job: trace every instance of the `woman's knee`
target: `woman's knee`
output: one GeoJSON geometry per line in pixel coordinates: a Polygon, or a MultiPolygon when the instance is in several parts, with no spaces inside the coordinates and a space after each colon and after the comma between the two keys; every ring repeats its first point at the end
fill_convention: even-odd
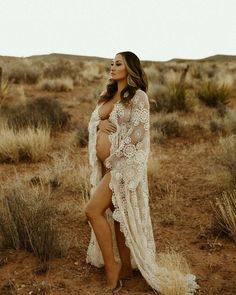
{"type": "Polygon", "coordinates": [[[100,216],[101,214],[102,216],[102,212],[99,211],[97,207],[96,209],[95,205],[94,207],[93,204],[88,203],[85,207],[85,208],[84,212],[86,216],[89,220],[94,219],[100,216]]]}

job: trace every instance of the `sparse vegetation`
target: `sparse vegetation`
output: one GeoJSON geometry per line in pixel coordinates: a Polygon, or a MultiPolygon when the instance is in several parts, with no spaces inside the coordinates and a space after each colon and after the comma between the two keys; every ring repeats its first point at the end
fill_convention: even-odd
{"type": "Polygon", "coordinates": [[[57,100],[44,97],[29,101],[24,105],[18,105],[11,107],[7,106],[0,108],[0,116],[6,119],[8,126],[16,130],[28,127],[33,127],[38,128],[39,126],[43,126],[51,128],[52,130],[63,129],[69,128],[71,123],[71,118],[69,114],[62,109],[61,104],[57,100]]]}
{"type": "Polygon", "coordinates": [[[33,188],[23,185],[19,180],[12,186],[10,186],[6,189],[1,191],[0,208],[0,231],[2,238],[1,243],[1,247],[9,247],[15,249],[24,249],[33,253],[42,261],[47,261],[54,257],[64,255],[65,253],[61,243],[62,239],[62,235],[56,226],[55,222],[56,210],[50,203],[50,192],[41,187],[33,188]]]}
{"type": "Polygon", "coordinates": [[[229,87],[226,85],[220,85],[213,81],[207,81],[209,82],[202,83],[198,90],[197,91],[197,95],[200,100],[208,106],[212,107],[216,107],[220,104],[227,104],[231,95],[231,91],[229,87]]]}
{"type": "Polygon", "coordinates": [[[236,185],[236,135],[231,135],[225,138],[220,137],[218,151],[214,151],[214,157],[217,164],[221,164],[219,165],[224,168],[228,172],[229,176],[229,184],[230,182],[235,189],[236,185]]]}
{"type": "Polygon", "coordinates": [[[0,139],[1,137],[0,145],[0,163],[17,163],[21,161],[33,162],[37,162],[41,160],[46,158],[50,145],[50,132],[48,129],[42,128],[33,129],[29,127],[25,129],[21,129],[20,131],[16,131],[10,128],[6,125],[0,126],[0,139]]]}
{"type": "Polygon", "coordinates": [[[216,198],[215,202],[211,202],[211,205],[213,210],[215,221],[214,231],[215,229],[215,232],[217,227],[219,233],[222,232],[226,235],[233,239],[236,243],[236,190],[235,190],[231,192],[223,192],[221,197],[220,198],[216,198]]]}
{"type": "Polygon", "coordinates": [[[38,87],[39,89],[48,91],[61,92],[65,92],[72,91],[74,87],[73,80],[70,78],[56,78],[52,79],[43,79],[39,82],[38,87]]]}

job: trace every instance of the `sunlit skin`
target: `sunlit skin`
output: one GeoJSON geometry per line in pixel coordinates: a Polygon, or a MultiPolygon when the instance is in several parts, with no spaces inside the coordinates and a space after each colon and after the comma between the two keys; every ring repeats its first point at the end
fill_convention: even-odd
{"type": "MultiPolygon", "coordinates": [[[[112,193],[109,187],[111,176],[111,174],[105,170],[104,162],[102,162],[102,178],[92,197],[85,208],[85,212],[92,226],[102,253],[104,261],[108,285],[112,290],[117,284],[118,278],[126,278],[132,276],[132,270],[130,258],[130,250],[126,247],[124,235],[120,230],[120,226],[119,222],[114,222],[117,244],[121,260],[121,263],[116,262],[114,257],[112,241],[112,232],[104,213],[109,207],[113,212],[114,208],[111,199],[112,193]]],[[[108,109],[111,109],[116,101],[120,100],[120,93],[123,88],[127,86],[127,75],[128,73],[124,64],[122,55],[117,54],[111,62],[110,73],[111,78],[117,81],[118,90],[110,101],[106,103],[108,109]]],[[[99,129],[107,133],[116,131],[115,125],[104,119],[99,125],[99,129]]]]}
{"type": "Polygon", "coordinates": [[[124,63],[123,58],[121,54],[117,54],[113,60],[112,59],[110,70],[110,75],[113,80],[117,81],[118,85],[118,90],[116,96],[120,98],[120,93],[124,87],[125,88],[127,85],[127,77],[128,73],[124,63]]]}

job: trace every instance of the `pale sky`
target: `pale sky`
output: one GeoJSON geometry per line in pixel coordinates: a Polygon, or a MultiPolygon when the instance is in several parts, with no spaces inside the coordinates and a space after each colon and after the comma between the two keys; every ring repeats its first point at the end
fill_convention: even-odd
{"type": "Polygon", "coordinates": [[[28,56],[41,54],[58,53],[93,56],[113,58],[117,52],[129,50],[137,54],[141,60],[168,60],[174,58],[203,58],[211,55],[220,54],[236,55],[236,0],[0,0],[0,55],[17,56],[28,56]]]}

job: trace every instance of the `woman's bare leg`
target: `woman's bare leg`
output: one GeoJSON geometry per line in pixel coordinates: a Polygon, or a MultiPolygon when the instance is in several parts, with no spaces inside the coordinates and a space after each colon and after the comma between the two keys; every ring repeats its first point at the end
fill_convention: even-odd
{"type": "MultiPolygon", "coordinates": [[[[130,252],[129,248],[125,245],[125,238],[123,234],[120,230],[120,223],[114,220],[114,225],[115,233],[117,244],[118,249],[122,265],[120,276],[122,278],[127,278],[133,275],[131,263],[130,252]]],[[[106,171],[106,167],[102,164],[102,175],[105,175],[106,171]]],[[[111,202],[110,208],[113,212],[114,208],[114,207],[112,203],[111,202]]]]}
{"type": "Polygon", "coordinates": [[[100,248],[103,256],[106,272],[108,284],[110,288],[114,288],[116,286],[121,268],[121,264],[117,263],[114,257],[112,241],[112,234],[111,229],[107,220],[104,215],[106,209],[110,207],[112,203],[111,200],[112,193],[109,187],[110,178],[111,176],[109,171],[103,177],[95,191],[94,194],[88,203],[85,209],[85,213],[89,220],[93,229],[100,248]]]}
{"type": "Polygon", "coordinates": [[[120,223],[116,221],[114,221],[115,232],[117,244],[121,261],[122,263],[122,267],[120,275],[121,278],[127,278],[131,277],[133,273],[131,263],[130,250],[125,244],[125,239],[124,235],[120,230],[120,223]]]}

